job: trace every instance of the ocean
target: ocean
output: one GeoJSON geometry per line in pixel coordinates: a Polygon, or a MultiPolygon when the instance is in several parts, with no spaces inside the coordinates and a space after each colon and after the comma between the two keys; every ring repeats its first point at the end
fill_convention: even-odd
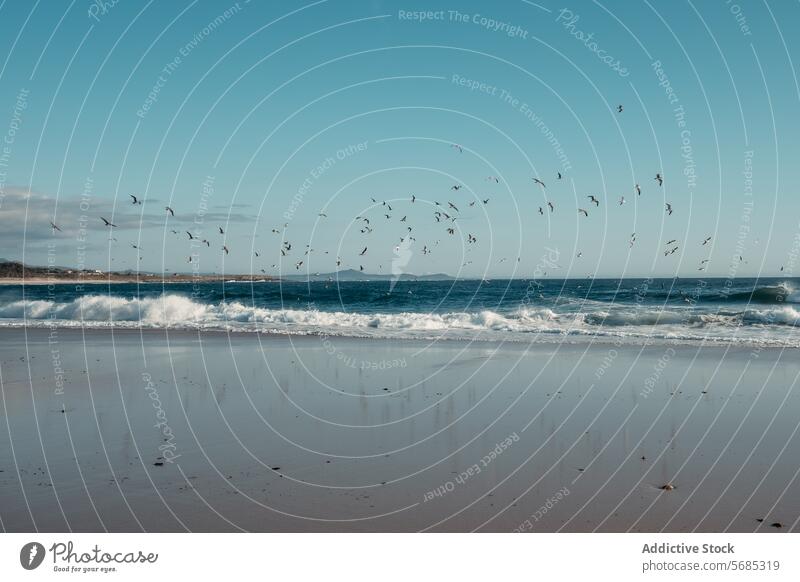
{"type": "Polygon", "coordinates": [[[406,281],[291,282],[279,281],[166,284],[85,284],[82,288],[72,284],[9,286],[0,288],[0,327],[166,328],[363,337],[570,342],[601,341],[641,345],[659,341],[737,345],[800,347],[800,291],[796,279],[680,279],[492,280],[406,281]]]}

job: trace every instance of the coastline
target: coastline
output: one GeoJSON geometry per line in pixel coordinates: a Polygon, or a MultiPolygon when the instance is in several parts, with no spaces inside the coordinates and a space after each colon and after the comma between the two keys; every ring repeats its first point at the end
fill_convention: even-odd
{"type": "Polygon", "coordinates": [[[82,531],[418,531],[772,531],[757,519],[793,524],[800,516],[796,463],[800,448],[796,421],[789,412],[800,398],[794,389],[800,363],[779,349],[709,349],[699,346],[611,346],[607,344],[515,344],[490,342],[401,340],[163,330],[33,329],[0,329],[4,416],[14,437],[14,459],[6,430],[0,430],[0,495],[6,531],[63,531],[66,523],[82,531]]]}
{"type": "Polygon", "coordinates": [[[277,282],[281,279],[270,276],[240,275],[221,276],[213,275],[179,275],[164,277],[155,275],[151,276],[131,276],[115,275],[111,278],[106,274],[88,278],[55,278],[41,277],[19,278],[0,278],[0,286],[23,285],[39,286],[44,285],[81,285],[88,284],[93,285],[108,284],[151,284],[158,283],[162,284],[227,282],[232,281],[247,283],[268,282],[277,282]]]}

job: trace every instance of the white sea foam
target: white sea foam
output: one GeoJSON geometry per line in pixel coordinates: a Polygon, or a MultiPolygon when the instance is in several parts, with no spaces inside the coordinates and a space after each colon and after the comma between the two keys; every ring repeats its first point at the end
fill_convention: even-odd
{"type": "Polygon", "coordinates": [[[64,303],[41,300],[19,300],[0,304],[0,326],[48,326],[190,328],[304,334],[324,333],[329,335],[403,337],[479,337],[484,339],[529,340],[532,334],[554,338],[574,337],[621,338],[632,341],[644,341],[654,339],[786,345],[800,345],[800,311],[789,305],[767,306],[763,308],[699,313],[689,308],[662,309],[617,305],[560,311],[547,308],[530,308],[504,313],[487,310],[470,312],[426,313],[411,312],[377,313],[263,308],[236,301],[204,303],[183,295],[165,294],[157,297],[139,298],[99,295],[86,295],[64,303]]]}

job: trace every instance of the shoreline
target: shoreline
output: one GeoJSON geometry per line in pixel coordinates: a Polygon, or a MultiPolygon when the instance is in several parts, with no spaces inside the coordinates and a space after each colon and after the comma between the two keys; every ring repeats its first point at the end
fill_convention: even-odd
{"type": "Polygon", "coordinates": [[[104,277],[68,279],[40,277],[24,278],[0,278],[0,286],[21,285],[39,286],[44,285],[82,285],[86,284],[95,285],[132,284],[136,283],[143,284],[172,284],[228,282],[234,281],[240,283],[282,282],[281,279],[266,275],[255,279],[246,275],[214,276],[203,276],[180,275],[166,278],[158,276],[149,277],[145,276],[116,276],[112,278],[104,277]]]}
{"type": "Polygon", "coordinates": [[[800,517],[800,484],[794,478],[800,448],[794,407],[800,400],[792,379],[800,376],[800,361],[776,350],[711,350],[698,346],[610,348],[606,345],[526,344],[336,338],[325,344],[319,337],[258,335],[258,342],[239,334],[152,330],[87,330],[8,329],[0,333],[6,430],[0,430],[0,498],[6,531],[65,531],[139,531],[416,531],[766,531],[773,520],[789,525],[800,517]]]}
{"type": "Polygon", "coordinates": [[[336,334],[320,330],[301,332],[249,329],[229,329],[205,327],[118,325],[82,325],[78,322],[68,326],[51,325],[45,320],[33,320],[40,321],[39,325],[20,324],[0,325],[0,335],[5,330],[25,330],[30,331],[96,333],[111,332],[116,333],[157,334],[194,336],[214,335],[244,338],[272,338],[277,339],[324,338],[337,341],[364,341],[414,343],[428,344],[440,342],[462,343],[472,345],[520,347],[530,349],[537,346],[550,347],[556,346],[595,347],[606,349],[642,349],[672,347],[677,348],[737,350],[746,353],[759,353],[767,350],[784,351],[800,350],[799,345],[760,344],[744,339],[738,342],[656,338],[638,341],[642,338],[629,338],[620,342],[618,337],[610,336],[539,334],[534,339],[520,334],[515,337],[486,338],[461,336],[451,333],[427,336],[408,336],[336,334]]]}

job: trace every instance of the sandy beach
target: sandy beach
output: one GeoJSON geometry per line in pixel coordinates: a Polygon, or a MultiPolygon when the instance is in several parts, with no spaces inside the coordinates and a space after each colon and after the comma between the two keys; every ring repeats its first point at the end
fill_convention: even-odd
{"type": "Polygon", "coordinates": [[[4,329],[0,334],[2,405],[0,436],[0,520],[5,531],[629,531],[775,531],[791,529],[800,516],[800,485],[796,460],[800,450],[796,411],[800,362],[792,350],[659,345],[642,348],[609,345],[399,341],[177,331],[4,329]]]}

